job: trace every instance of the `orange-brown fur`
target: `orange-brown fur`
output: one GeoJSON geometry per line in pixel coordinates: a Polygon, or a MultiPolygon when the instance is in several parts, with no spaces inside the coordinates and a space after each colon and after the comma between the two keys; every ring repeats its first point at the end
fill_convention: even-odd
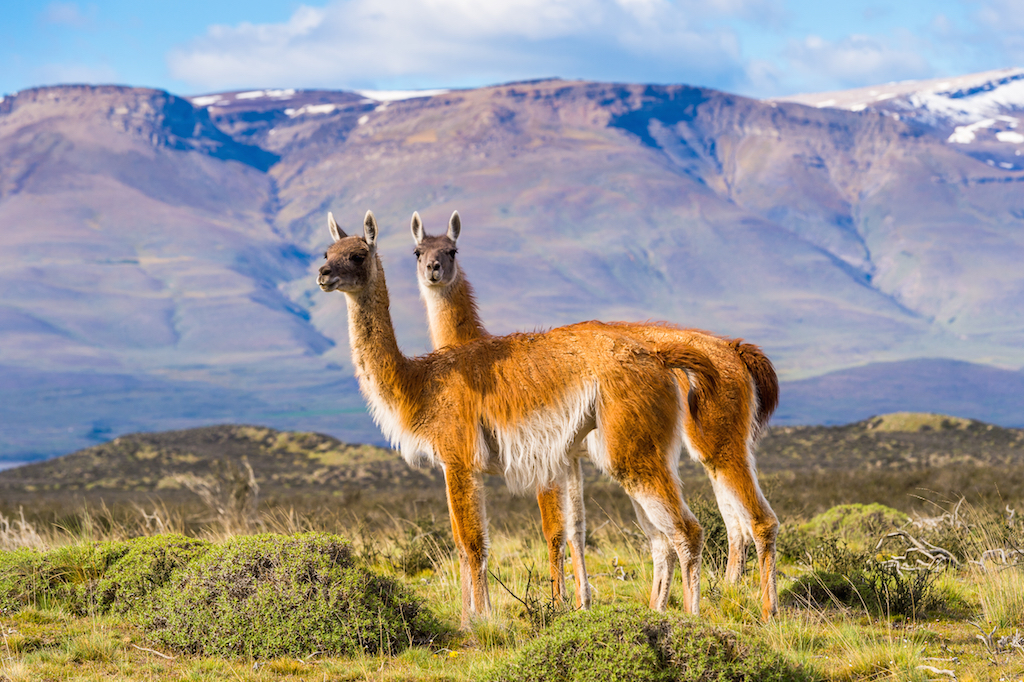
{"type": "MultiPolygon", "coordinates": [[[[779,523],[757,485],[750,448],[765,427],[778,402],[778,380],[771,362],[757,346],[719,337],[701,330],[685,329],[666,323],[613,323],[622,334],[653,344],[678,344],[675,348],[700,349],[713,364],[721,381],[717,391],[702,383],[692,386],[687,373],[677,370],[677,380],[687,396],[686,430],[692,455],[701,461],[714,481],[723,516],[727,516],[720,485],[732,493],[749,516],[751,529],[758,555],[763,616],[767,617],[777,611],[775,579],[775,537],[779,523]]],[[[461,220],[456,211],[452,216],[447,235],[432,237],[425,234],[418,214],[413,215],[412,232],[417,244],[418,274],[421,290],[430,287],[429,322],[435,347],[461,344],[487,335],[478,314],[472,290],[455,259],[456,242],[461,231],[461,220]]],[[[543,529],[548,541],[553,588],[558,589],[564,562],[564,542],[556,544],[564,535],[562,509],[555,509],[549,500],[539,500],[543,529]]],[[[729,526],[730,548],[726,578],[736,582],[742,573],[746,556],[746,541],[741,530],[729,526]]],[[[579,594],[579,579],[586,579],[584,565],[575,570],[579,594]]]]}
{"type": "Polygon", "coordinates": [[[334,239],[317,280],[323,291],[342,291],[346,295],[353,360],[360,385],[379,424],[393,441],[434,458],[444,467],[453,531],[459,550],[463,592],[463,625],[467,625],[471,615],[489,613],[486,576],[487,531],[478,473],[502,469],[520,477],[532,475],[534,485],[547,486],[569,463],[569,454],[592,430],[608,457],[601,464],[648,511],[670,539],[684,567],[684,603],[692,613],[698,612],[701,536],[698,523],[683,502],[677,474],[672,464],[678,454],[677,429],[682,420],[679,388],[671,370],[681,363],[704,383],[715,385],[715,371],[698,349],[677,347],[675,343],[647,344],[620,334],[615,327],[589,322],[538,333],[485,338],[420,357],[408,358],[399,351],[390,317],[387,287],[376,249],[377,224],[369,211],[364,221],[364,237],[346,237],[330,216],[329,222],[334,239]],[[550,426],[564,449],[553,458],[532,440],[550,426]]]}

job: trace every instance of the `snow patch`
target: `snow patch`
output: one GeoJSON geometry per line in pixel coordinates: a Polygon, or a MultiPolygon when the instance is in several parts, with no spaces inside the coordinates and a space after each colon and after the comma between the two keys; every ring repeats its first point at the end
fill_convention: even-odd
{"type": "Polygon", "coordinates": [[[369,115],[362,115],[357,121],[358,125],[363,125],[367,123],[369,119],[369,115]]]}
{"type": "Polygon", "coordinates": [[[356,92],[364,97],[375,101],[384,102],[397,101],[418,98],[431,97],[449,92],[449,89],[434,89],[432,90],[357,90],[356,92]]]}
{"type": "Polygon", "coordinates": [[[968,144],[974,142],[976,138],[976,131],[983,128],[988,128],[996,123],[995,119],[986,119],[964,126],[957,126],[952,134],[948,138],[946,142],[960,144],[968,144]]]}
{"type": "Polygon", "coordinates": [[[290,99],[295,93],[295,89],[268,89],[243,92],[235,95],[235,100],[243,100],[256,99],[264,97],[268,97],[278,99],[290,99]]]}
{"type": "Polygon", "coordinates": [[[288,116],[293,118],[301,115],[310,114],[318,115],[332,113],[337,107],[333,104],[322,104],[318,105],[305,105],[297,109],[291,108],[284,109],[284,113],[288,116]]]}
{"type": "Polygon", "coordinates": [[[1020,144],[1024,143],[1024,134],[1011,131],[1004,131],[996,133],[997,141],[1014,144],[1020,144]]]}
{"type": "Polygon", "coordinates": [[[828,99],[819,102],[814,105],[818,108],[822,108],[831,107],[837,103],[835,99],[828,99]]]}
{"type": "Polygon", "coordinates": [[[193,105],[199,107],[206,107],[218,103],[222,99],[221,95],[209,95],[205,96],[195,97],[190,100],[193,105]]]}

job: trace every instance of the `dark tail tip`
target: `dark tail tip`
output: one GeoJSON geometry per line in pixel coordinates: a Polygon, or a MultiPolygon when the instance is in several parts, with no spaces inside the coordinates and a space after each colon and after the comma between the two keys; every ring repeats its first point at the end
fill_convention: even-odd
{"type": "Polygon", "coordinates": [[[779,382],[773,364],[758,346],[738,340],[734,342],[734,347],[753,379],[757,393],[758,401],[758,412],[756,418],[756,430],[759,432],[765,428],[771,416],[777,407],[779,399],[779,382]]]}

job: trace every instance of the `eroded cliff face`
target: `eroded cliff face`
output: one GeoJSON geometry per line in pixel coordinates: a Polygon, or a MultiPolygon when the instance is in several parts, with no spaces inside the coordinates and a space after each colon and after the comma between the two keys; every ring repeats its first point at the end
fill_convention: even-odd
{"type": "Polygon", "coordinates": [[[1017,368],[1024,360],[1024,171],[1003,159],[1015,138],[1003,134],[998,160],[980,147],[950,141],[950,125],[871,106],[856,111],[753,100],[702,88],[546,80],[401,99],[379,93],[267,90],[182,97],[143,88],[76,86],[32,89],[0,101],[0,364],[19,388],[0,411],[37,426],[70,423],[76,438],[124,430],[96,404],[80,409],[97,377],[142,397],[116,408],[137,429],[173,428],[216,419],[325,430],[351,440],[376,438],[350,380],[344,302],[317,292],[312,275],[327,239],[323,223],[329,209],[347,226],[372,208],[382,223],[381,243],[399,339],[410,354],[429,349],[425,320],[415,283],[407,221],[417,209],[430,232],[441,232],[454,208],[463,215],[460,260],[479,294],[483,319],[495,333],[552,326],[584,319],[666,319],[763,344],[786,378],[798,379],[875,362],[937,357],[1017,368]],[[46,395],[68,407],[47,413],[46,395]]]}

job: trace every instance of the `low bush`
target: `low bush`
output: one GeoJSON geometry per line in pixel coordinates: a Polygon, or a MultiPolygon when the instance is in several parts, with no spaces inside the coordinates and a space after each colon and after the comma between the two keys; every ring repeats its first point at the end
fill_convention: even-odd
{"type": "Polygon", "coordinates": [[[124,543],[120,553],[91,587],[88,601],[99,610],[125,613],[138,607],[157,589],[168,581],[175,570],[186,566],[189,562],[205,553],[211,546],[209,542],[176,534],[166,534],[135,538],[124,543]]]}
{"type": "Polygon", "coordinates": [[[45,551],[25,549],[0,553],[0,609],[6,612],[13,612],[30,605],[60,605],[77,614],[85,613],[90,608],[90,599],[95,583],[103,574],[111,563],[125,552],[125,543],[117,541],[104,541],[65,546],[45,551]]]}
{"type": "Polygon", "coordinates": [[[603,680],[710,682],[812,680],[809,672],[765,647],[749,643],[734,633],[701,624],[685,617],[669,615],[646,610],[604,607],[563,617],[515,654],[511,660],[494,671],[488,678],[494,682],[505,681],[581,682],[603,680]]]}
{"type": "Polygon", "coordinates": [[[802,561],[811,571],[800,577],[779,595],[784,602],[818,606],[841,605],[865,608],[871,612],[882,615],[915,617],[922,612],[941,607],[941,594],[932,589],[939,572],[927,570],[902,570],[896,562],[885,560],[882,555],[874,556],[869,551],[855,551],[841,538],[828,535],[805,547],[802,561]]]}
{"type": "Polygon", "coordinates": [[[182,651],[204,655],[248,656],[259,658],[305,655],[314,652],[329,655],[351,655],[359,651],[389,653],[429,639],[441,629],[400,584],[353,565],[350,544],[338,536],[319,533],[284,536],[268,534],[233,538],[214,547],[179,571],[155,595],[144,621],[157,640],[182,651]]]}
{"type": "Polygon", "coordinates": [[[25,549],[0,553],[0,611],[12,612],[30,605],[60,605],[75,614],[113,610],[123,613],[170,578],[171,571],[185,564],[208,547],[210,543],[172,534],[119,541],[85,542],[44,551],[25,549]]]}
{"type": "Polygon", "coordinates": [[[910,517],[902,512],[880,504],[850,504],[838,505],[816,516],[809,522],[803,525],[802,529],[816,538],[835,537],[842,540],[855,551],[871,550],[879,539],[887,533],[903,527],[910,521],[910,517]]]}

